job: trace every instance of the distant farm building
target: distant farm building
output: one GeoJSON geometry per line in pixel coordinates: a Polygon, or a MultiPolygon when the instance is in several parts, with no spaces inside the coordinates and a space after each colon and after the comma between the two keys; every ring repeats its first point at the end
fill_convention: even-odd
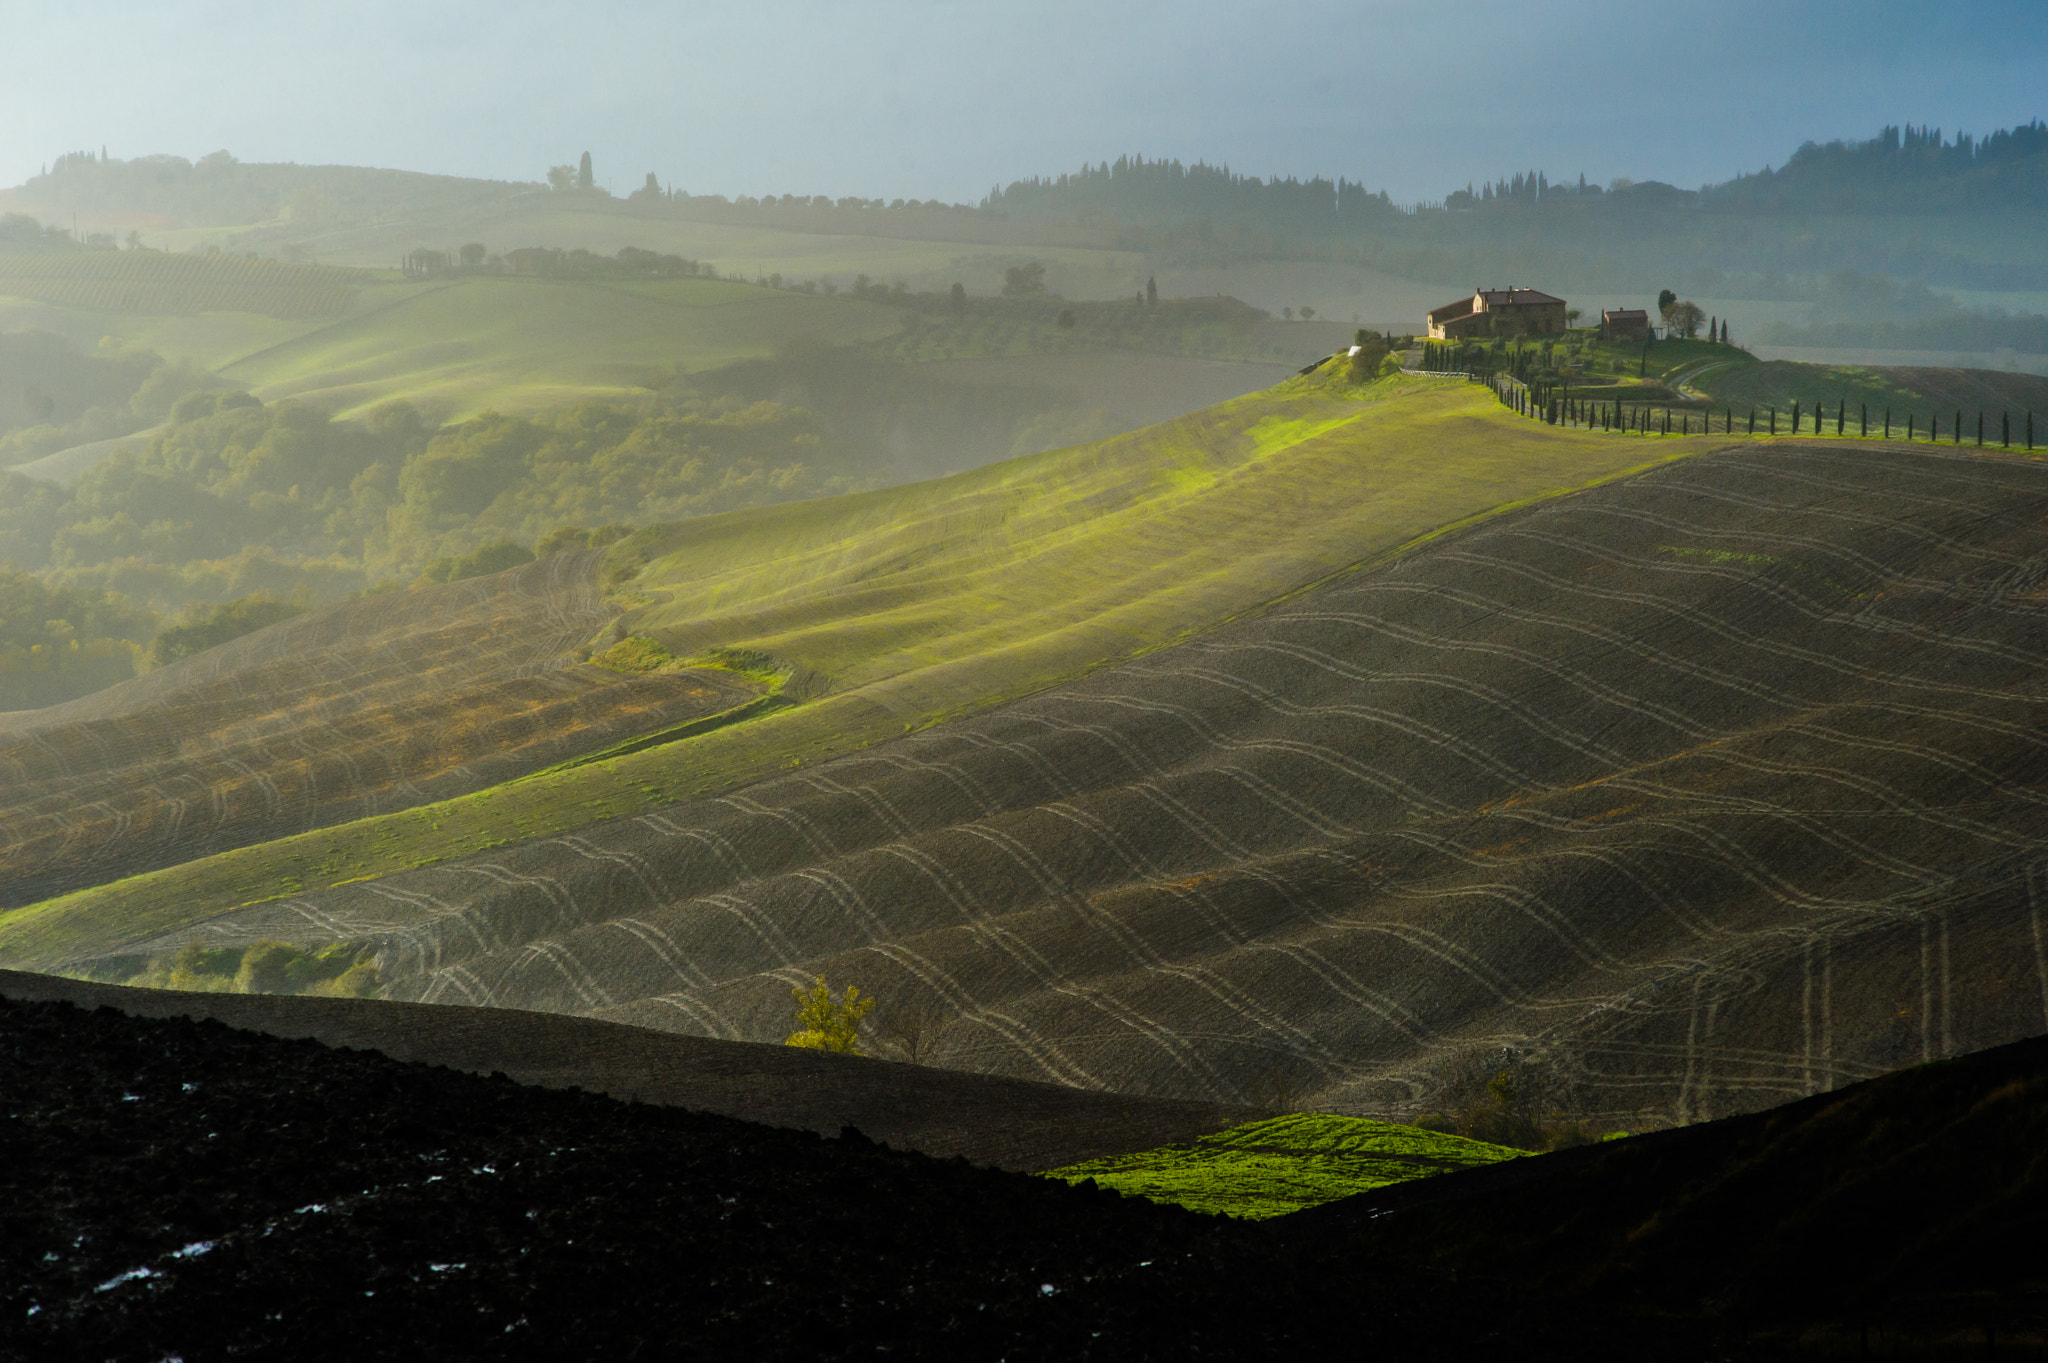
{"type": "Polygon", "coordinates": [[[1605,341],[1641,341],[1647,339],[1649,334],[1649,324],[1647,312],[1641,309],[1621,309],[1617,310],[1603,310],[1601,317],[1601,338],[1605,341]]]}
{"type": "Polygon", "coordinates": [[[1436,339],[1464,339],[1473,337],[1563,333],[1567,326],[1565,300],[1530,288],[1476,289],[1472,295],[1429,312],[1429,337],[1436,339]]]}

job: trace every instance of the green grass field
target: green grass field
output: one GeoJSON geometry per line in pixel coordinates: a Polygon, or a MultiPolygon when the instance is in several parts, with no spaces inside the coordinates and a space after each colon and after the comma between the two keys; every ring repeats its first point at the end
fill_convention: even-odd
{"type": "Polygon", "coordinates": [[[245,903],[445,859],[719,791],[1011,699],[1171,643],[1477,519],[1710,447],[1700,439],[1645,442],[1519,420],[1477,386],[1405,377],[1356,388],[1334,367],[1125,436],[884,491],[737,511],[642,533],[613,550],[624,569],[648,559],[621,587],[637,608],[614,624],[614,633],[651,635],[682,657],[724,648],[763,654],[807,676],[806,702],[676,743],[495,787],[472,795],[245,848],[65,896],[0,919],[0,963],[46,957],[126,923],[188,923],[245,903]]]}
{"type": "Polygon", "coordinates": [[[268,401],[288,397],[313,401],[345,417],[397,398],[411,401],[452,420],[489,410],[531,410],[583,399],[625,396],[676,370],[695,371],[768,354],[780,340],[815,336],[848,343],[893,334],[899,319],[884,307],[706,279],[686,279],[619,286],[511,277],[475,277],[417,291],[399,302],[283,342],[227,366],[222,372],[268,401]]]}
{"type": "Polygon", "coordinates": [[[1263,1220],[1401,1182],[1522,1157],[1527,1152],[1424,1129],[1358,1118],[1297,1112],[1250,1123],[1202,1137],[1196,1142],[1096,1160],[1050,1171],[1045,1176],[1075,1183],[1090,1179],[1101,1186],[1206,1213],[1263,1220]]]}

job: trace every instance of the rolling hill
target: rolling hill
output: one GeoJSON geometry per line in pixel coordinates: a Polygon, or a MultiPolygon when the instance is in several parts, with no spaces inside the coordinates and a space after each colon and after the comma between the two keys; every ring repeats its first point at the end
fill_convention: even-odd
{"type": "Polygon", "coordinates": [[[722,649],[815,676],[813,697],[747,722],[398,814],[244,848],[19,910],[0,919],[5,963],[119,977],[194,942],[233,952],[270,938],[374,953],[384,997],[557,1010],[730,1039],[779,1039],[792,986],[817,973],[954,1019],[936,1053],[952,1067],[1124,1091],[1237,1102],[1277,1073],[1320,1108],[1400,1116],[1443,1104],[1476,1055],[1524,1073],[1560,1111],[1630,1128],[1737,1112],[2042,1029],[2048,984],[2032,966],[2034,864],[2048,827],[2040,714],[2048,471],[2033,460],[1858,441],[1640,440],[1522,422],[1467,385],[1403,379],[1357,392],[1327,371],[1143,433],[889,492],[726,514],[638,535],[613,548],[607,570],[633,608],[590,642],[640,638],[680,658],[722,649]]]}
{"type": "Polygon", "coordinates": [[[227,643],[118,687],[44,711],[0,713],[0,765],[7,773],[0,817],[7,839],[0,905],[15,906],[115,875],[185,862],[209,853],[478,790],[652,729],[696,720],[752,702],[762,688],[739,673],[710,667],[639,676],[578,662],[572,650],[616,612],[593,588],[590,551],[581,550],[483,578],[355,601],[227,643]]]}
{"type": "MultiPolygon", "coordinates": [[[[11,963],[69,954],[74,922],[140,936],[281,891],[377,875],[502,844],[507,837],[562,833],[593,820],[649,810],[867,745],[1037,689],[1164,644],[1508,501],[1551,495],[1682,449],[1531,426],[1463,383],[1402,377],[1362,390],[1321,373],[1132,435],[902,488],[711,516],[640,532],[612,549],[609,569],[631,609],[592,643],[643,637],[681,658],[719,651],[810,676],[811,702],[674,744],[494,788],[489,794],[221,854],[0,921],[0,951],[11,963]]],[[[147,680],[107,691],[97,703],[113,710],[148,708],[147,680]]],[[[19,742],[62,716],[27,715],[19,742]]]]}
{"type": "Polygon", "coordinates": [[[421,291],[394,304],[243,357],[220,371],[266,399],[298,397],[347,416],[399,397],[458,418],[486,410],[533,409],[591,397],[617,397],[644,390],[665,374],[711,367],[771,352],[778,340],[825,334],[846,341],[876,339],[898,329],[894,312],[864,303],[783,292],[717,280],[676,280],[624,288],[527,278],[472,278],[421,291]]]}

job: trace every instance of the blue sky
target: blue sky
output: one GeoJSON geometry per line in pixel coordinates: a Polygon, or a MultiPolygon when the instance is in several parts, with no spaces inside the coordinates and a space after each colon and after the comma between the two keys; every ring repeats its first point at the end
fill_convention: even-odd
{"type": "Polygon", "coordinates": [[[252,0],[0,0],[0,184],[17,184],[63,150],[107,146],[115,156],[229,150],[242,159],[350,163],[527,180],[590,149],[599,178],[623,193],[650,171],[695,192],[864,194],[973,201],[993,183],[1137,152],[1220,162],[1254,174],[1342,174],[1410,201],[1525,167],[1561,176],[1656,178],[1692,186],[1782,161],[1801,140],[1867,136],[1889,121],[1986,131],[2048,114],[2048,2],[1730,0],[1648,5],[1632,0],[1291,1],[1287,4],[924,0],[752,0],[744,4],[587,0],[580,4],[252,0]]]}

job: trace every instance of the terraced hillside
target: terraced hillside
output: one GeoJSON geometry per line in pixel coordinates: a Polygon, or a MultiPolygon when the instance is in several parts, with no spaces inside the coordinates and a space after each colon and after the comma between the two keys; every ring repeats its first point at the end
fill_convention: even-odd
{"type": "Polygon", "coordinates": [[[635,676],[577,662],[572,651],[616,612],[596,588],[596,551],[560,554],[495,576],[348,602],[290,620],[86,698],[45,710],[0,714],[0,907],[22,904],[118,876],[479,789],[637,734],[745,704],[759,688],[737,673],[713,668],[635,676]]]}
{"type": "Polygon", "coordinates": [[[201,941],[362,941],[377,951],[386,996],[567,1011],[720,1037],[775,1040],[787,1029],[790,986],[818,972],[951,1019],[935,1050],[941,1064],[1091,1087],[1234,1100],[1284,1074],[1310,1106],[1392,1116],[1430,1107],[1474,1052],[1529,1058],[1557,1108],[1635,1127],[1751,1109],[1909,1063],[2041,1031],[2048,1014],[2039,899],[2048,820],[2048,471],[2037,462],[1875,444],[1740,442],[1492,519],[1223,627],[983,711],[701,798],[359,883],[336,885],[101,949],[131,955],[201,941]]]}
{"type": "Polygon", "coordinates": [[[634,608],[606,630],[686,658],[721,652],[803,672],[806,702],[679,743],[542,775],[418,811],[244,848],[99,887],[0,920],[0,962],[31,967],[284,892],[360,880],[505,844],[508,827],[538,837],[727,790],[1036,691],[1179,639],[1508,503],[1553,495],[1699,445],[1615,438],[1520,420],[1465,382],[1397,377],[1362,386],[1321,372],[1127,437],[1005,462],[963,475],[874,493],[756,508],[646,529],[613,548],[607,569],[634,608]]]}

